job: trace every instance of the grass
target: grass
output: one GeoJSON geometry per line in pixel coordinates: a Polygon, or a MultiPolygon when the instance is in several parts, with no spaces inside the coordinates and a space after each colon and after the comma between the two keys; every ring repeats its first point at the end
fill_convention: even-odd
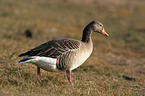
{"type": "Polygon", "coordinates": [[[16,0],[0,0],[0,16],[1,20],[0,25],[0,54],[0,95],[10,96],[17,95],[27,96],[25,95],[41,96],[50,95],[54,96],[61,95],[61,96],[68,95],[74,96],[79,95],[88,95],[95,96],[93,95],[108,96],[140,96],[145,95],[145,55],[145,30],[144,26],[145,22],[144,16],[145,16],[143,1],[144,0],[140,0],[141,3],[134,0],[130,3],[121,1],[118,3],[117,1],[111,0],[103,2],[103,1],[90,2],[87,0],[84,2],[71,1],[67,0],[63,1],[49,1],[43,0],[39,1],[29,0],[22,1],[16,0]],[[97,20],[101,21],[104,25],[106,30],[109,33],[110,37],[108,38],[101,35],[93,33],[92,37],[94,45],[94,50],[91,56],[83,65],[76,69],[72,73],[72,78],[74,85],[68,84],[65,72],[59,73],[53,73],[42,70],[42,76],[39,80],[36,75],[36,66],[29,64],[20,64],[16,63],[22,58],[18,58],[19,54],[37,46],[52,39],[59,38],[68,38],[81,39],[81,33],[84,27],[92,20],[97,20]],[[33,35],[32,39],[25,37],[24,33],[27,28],[31,30],[33,35]],[[134,81],[129,81],[122,78],[123,74],[137,79],[134,81]],[[53,32],[52,29],[56,29],[53,32]]]}

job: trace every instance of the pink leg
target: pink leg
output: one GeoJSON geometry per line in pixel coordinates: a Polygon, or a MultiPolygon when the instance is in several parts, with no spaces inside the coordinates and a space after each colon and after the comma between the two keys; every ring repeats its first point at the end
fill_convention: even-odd
{"type": "Polygon", "coordinates": [[[71,83],[72,83],[71,78],[71,74],[67,74],[68,81],[71,83]]]}
{"type": "Polygon", "coordinates": [[[37,75],[40,79],[41,76],[40,69],[40,67],[37,67],[37,75]]]}
{"type": "Polygon", "coordinates": [[[71,71],[70,70],[66,70],[67,76],[68,81],[72,84],[71,77],[71,71]]]}

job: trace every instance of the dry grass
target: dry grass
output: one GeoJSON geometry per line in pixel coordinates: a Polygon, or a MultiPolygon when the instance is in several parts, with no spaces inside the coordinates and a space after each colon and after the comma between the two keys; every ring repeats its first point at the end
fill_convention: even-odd
{"type": "Polygon", "coordinates": [[[62,1],[56,0],[51,1],[41,0],[27,0],[23,1],[17,0],[1,0],[0,3],[0,34],[0,53],[0,95],[8,95],[12,96],[19,95],[30,95],[35,96],[39,95],[44,96],[50,95],[54,96],[61,95],[61,96],[68,95],[75,95],[108,96],[140,96],[145,95],[145,28],[144,26],[145,22],[144,16],[145,16],[143,1],[139,2],[134,0],[132,2],[119,0],[113,1],[115,0],[102,1],[90,0],[86,0],[86,2],[81,3],[81,1],[73,0],[75,1],[66,0],[62,1]],[[94,44],[94,50],[92,55],[85,63],[85,64],[76,69],[72,73],[72,77],[74,85],[68,84],[66,77],[64,73],[53,73],[42,71],[42,76],[40,80],[36,78],[36,66],[29,64],[20,64],[16,63],[20,60],[17,56],[21,53],[26,51],[52,39],[59,38],[70,38],[81,39],[81,33],[85,25],[95,19],[101,21],[104,25],[107,32],[109,33],[110,37],[108,38],[101,35],[93,33],[92,37],[94,44]],[[24,37],[24,33],[27,28],[31,30],[33,35],[32,39],[24,37]],[[128,81],[122,78],[123,74],[137,79],[134,81],[128,81]]]}

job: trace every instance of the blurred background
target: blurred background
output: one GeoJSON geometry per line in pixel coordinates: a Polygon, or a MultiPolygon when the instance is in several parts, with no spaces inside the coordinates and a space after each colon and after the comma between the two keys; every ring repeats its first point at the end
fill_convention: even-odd
{"type": "Polygon", "coordinates": [[[91,95],[95,94],[102,95],[122,95],[120,94],[129,95],[134,95],[132,94],[140,95],[144,94],[145,86],[145,0],[78,0],[0,0],[0,57],[0,77],[1,75],[0,82],[1,85],[0,90],[0,95],[8,95],[13,94],[17,95],[21,94],[26,95],[44,95],[48,94],[57,95],[64,95],[68,94],[75,95],[84,95],[86,94],[91,95]],[[17,57],[19,54],[37,46],[50,40],[58,38],[72,38],[76,39],[81,40],[82,31],[86,25],[93,20],[97,20],[103,23],[104,27],[106,31],[111,37],[106,37],[100,34],[93,33],[92,37],[94,45],[94,50],[90,58],[86,61],[84,65],[75,70],[72,76],[74,82],[79,87],[71,86],[64,82],[65,80],[64,74],[54,73],[50,73],[42,70],[42,80],[38,81],[35,74],[36,70],[36,66],[29,64],[24,64],[20,65],[16,63],[21,59],[17,57]],[[136,81],[130,82],[126,81],[121,77],[124,75],[130,76],[136,79],[136,81]],[[63,91],[59,89],[63,87],[63,91]],[[61,78],[61,80],[57,79],[61,78]]]}

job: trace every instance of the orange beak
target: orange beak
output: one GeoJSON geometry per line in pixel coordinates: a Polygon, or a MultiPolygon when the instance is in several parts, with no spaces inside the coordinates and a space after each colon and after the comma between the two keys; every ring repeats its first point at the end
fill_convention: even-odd
{"type": "Polygon", "coordinates": [[[109,36],[106,32],[104,28],[103,29],[100,33],[106,36],[109,36]]]}

